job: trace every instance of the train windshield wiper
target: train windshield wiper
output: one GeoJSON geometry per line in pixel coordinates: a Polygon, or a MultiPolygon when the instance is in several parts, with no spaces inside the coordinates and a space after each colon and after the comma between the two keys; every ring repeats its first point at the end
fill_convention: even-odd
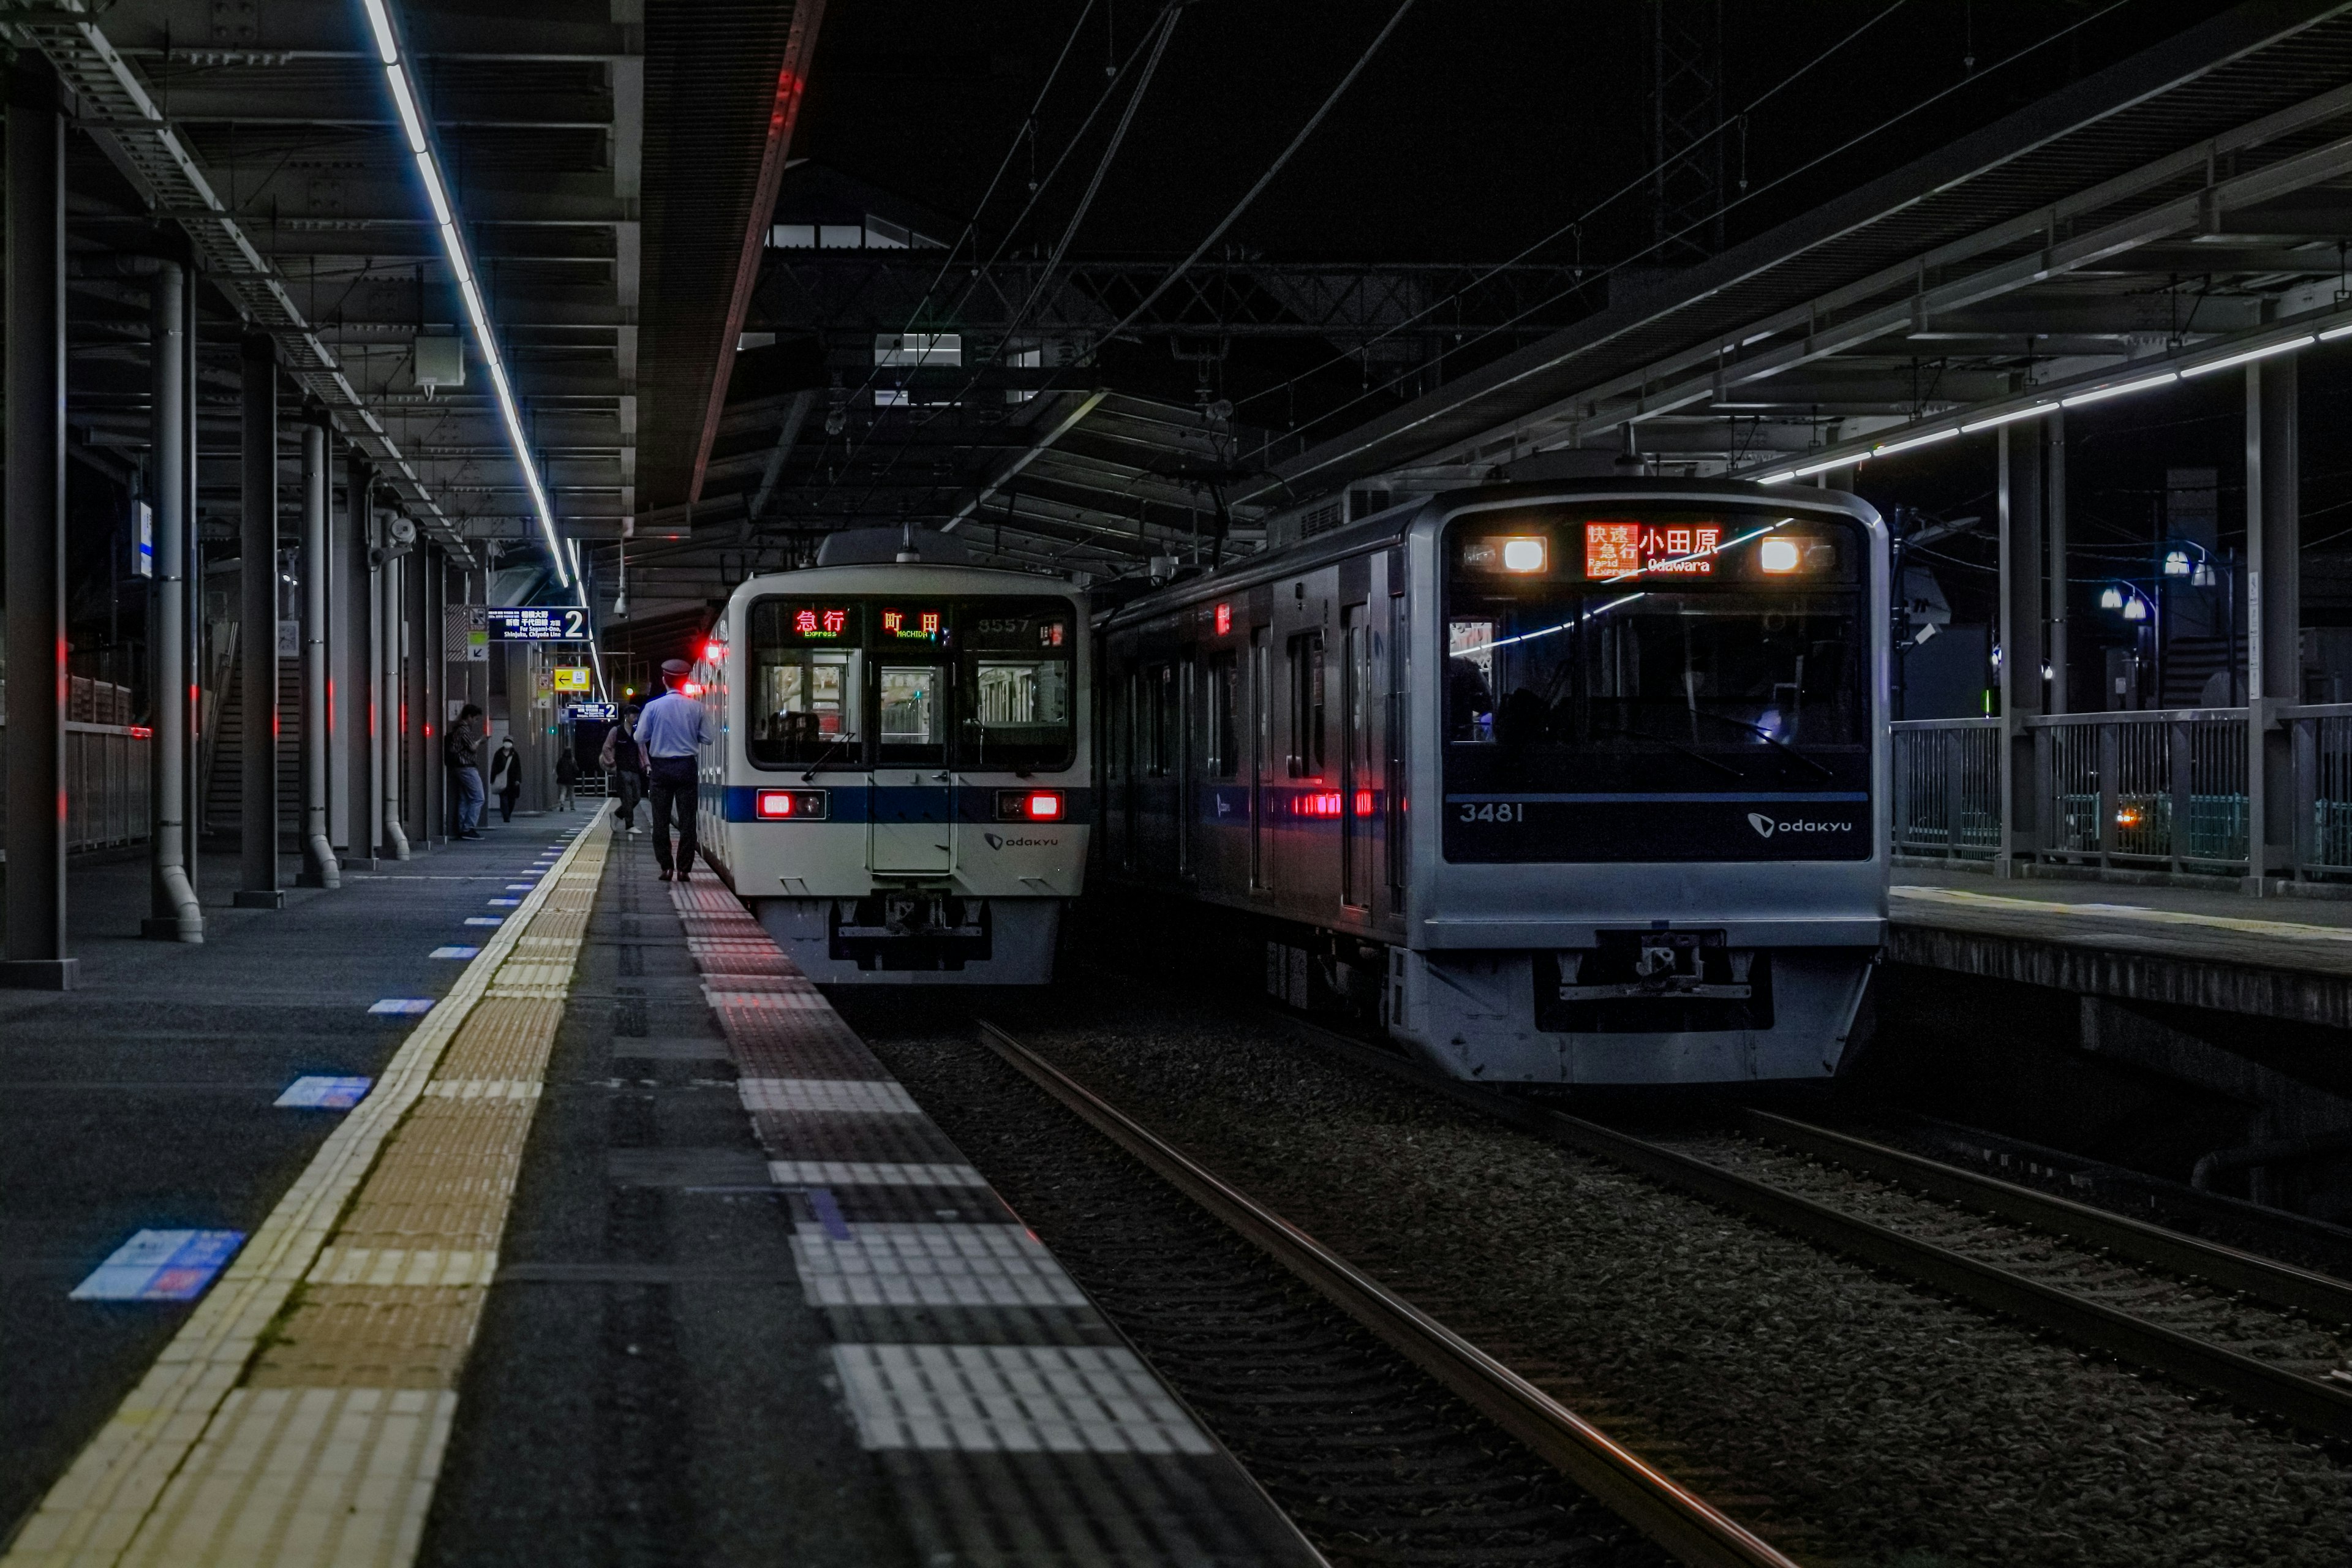
{"type": "Polygon", "coordinates": [[[1826,778],[1835,778],[1833,771],[1776,737],[1763,726],[1702,709],[1694,708],[1687,710],[1698,716],[1743,729],[1826,778]]]}
{"type": "Polygon", "coordinates": [[[826,747],[810,764],[802,775],[802,782],[806,783],[814,779],[818,770],[830,761],[835,753],[844,749],[846,743],[845,739],[837,739],[826,747]]]}
{"type": "Polygon", "coordinates": [[[1611,726],[1600,731],[1651,741],[1738,780],[1744,780],[1747,775],[1736,767],[1658,734],[1629,726],[1611,726]]]}

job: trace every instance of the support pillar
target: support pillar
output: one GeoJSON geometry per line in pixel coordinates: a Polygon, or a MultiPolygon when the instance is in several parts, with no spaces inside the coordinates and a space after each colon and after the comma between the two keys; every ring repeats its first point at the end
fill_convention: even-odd
{"type": "Polygon", "coordinates": [[[1999,693],[2002,742],[2000,839],[1995,874],[2003,878],[2019,876],[2038,845],[2033,734],[2027,722],[2042,711],[2042,432],[2011,424],[1999,429],[1999,693]]]}
{"type": "Polygon", "coordinates": [[[329,789],[333,726],[331,704],[327,617],[331,568],[328,546],[328,489],[327,431],[320,417],[312,417],[301,426],[303,489],[299,576],[301,601],[300,630],[302,859],[299,886],[340,889],[340,868],[329,837],[329,789]]]}
{"type": "Polygon", "coordinates": [[[387,553],[377,574],[381,596],[377,621],[380,679],[377,689],[377,730],[374,762],[383,791],[381,804],[383,854],[394,860],[407,861],[413,850],[404,826],[406,795],[403,748],[407,702],[403,661],[406,628],[404,582],[409,557],[404,553],[387,553]]]}
{"type": "Polygon", "coordinates": [[[191,853],[188,808],[191,752],[194,738],[189,647],[193,587],[190,577],[188,460],[190,410],[186,395],[190,340],[186,285],[182,268],[165,260],[152,275],[151,299],[151,419],[154,579],[149,638],[153,660],[152,834],[150,916],[141,922],[142,937],[201,944],[205,919],[187,870],[191,853]]]}
{"type": "Polygon", "coordinates": [[[370,499],[373,475],[366,462],[354,453],[347,464],[346,501],[342,521],[345,613],[332,619],[342,657],[337,666],[341,692],[343,772],[347,815],[343,844],[352,857],[375,859],[383,842],[382,810],[383,789],[377,765],[380,724],[376,714],[382,689],[380,588],[372,553],[377,543],[370,499]]]}
{"type": "Polygon", "coordinates": [[[403,821],[411,852],[430,847],[435,831],[434,804],[429,790],[430,752],[437,727],[430,724],[430,691],[426,678],[428,643],[425,634],[425,616],[430,570],[429,547],[420,540],[402,558],[402,713],[400,728],[404,752],[403,821]]]}
{"type": "Polygon", "coordinates": [[[2068,510],[2066,490],[2066,442],[2063,409],[2043,416],[2047,432],[2046,521],[2048,571],[2049,663],[2053,676],[2047,686],[2046,711],[2054,716],[2070,712],[2069,571],[2068,510]]]}
{"type": "Polygon", "coordinates": [[[425,691],[423,760],[427,837],[445,845],[454,840],[448,772],[443,762],[443,746],[448,723],[446,658],[444,632],[447,598],[447,563],[437,546],[424,550],[423,602],[416,654],[425,691]]]}
{"type": "Polygon", "coordinates": [[[2300,517],[2297,367],[2292,355],[2246,366],[2247,623],[2248,630],[2248,838],[2250,861],[2246,890],[2261,895],[2268,879],[2293,868],[2294,773],[2291,732],[2279,720],[2277,709],[2301,701],[2299,546],[2300,517]]]}
{"type": "Polygon", "coordinates": [[[5,960],[0,960],[0,984],[23,989],[70,990],[77,981],[77,960],[68,955],[65,728],[67,684],[64,578],[66,331],[64,280],[64,128],[57,80],[46,60],[27,49],[10,69],[5,134],[5,545],[0,545],[6,591],[5,960]]]}
{"type": "Polygon", "coordinates": [[[202,774],[203,714],[206,678],[203,554],[198,500],[199,441],[196,338],[200,314],[198,273],[192,268],[184,270],[182,281],[182,319],[187,328],[186,351],[183,355],[182,405],[184,414],[182,439],[185,591],[187,607],[184,658],[188,701],[188,742],[184,758],[183,804],[188,828],[187,878],[192,890],[201,901],[201,847],[205,828],[204,796],[208,782],[202,774]]]}
{"type": "Polygon", "coordinates": [[[240,908],[282,909],[285,898],[278,883],[278,713],[277,393],[274,345],[266,337],[245,339],[242,364],[240,586],[241,769],[241,877],[234,902],[240,908]]]}

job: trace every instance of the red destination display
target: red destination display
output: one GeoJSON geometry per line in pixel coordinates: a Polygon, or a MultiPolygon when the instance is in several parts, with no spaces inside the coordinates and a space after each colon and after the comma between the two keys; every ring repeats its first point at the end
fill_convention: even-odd
{"type": "Polygon", "coordinates": [[[1720,524],[1683,522],[1591,521],[1585,524],[1585,576],[1603,580],[1644,574],[1712,575],[1722,540],[1720,524]]]}

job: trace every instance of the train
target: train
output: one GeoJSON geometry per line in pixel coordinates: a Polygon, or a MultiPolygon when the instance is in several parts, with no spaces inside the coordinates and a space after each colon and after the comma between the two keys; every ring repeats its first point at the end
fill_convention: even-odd
{"type": "Polygon", "coordinates": [[[811,568],[751,576],[737,587],[702,641],[693,670],[715,737],[698,758],[701,855],[795,963],[815,982],[833,984],[1044,984],[1052,977],[1064,910],[1084,889],[1092,819],[1089,599],[1069,582],[974,565],[953,535],[887,528],[841,531],[825,538],[811,568]]]}
{"type": "Polygon", "coordinates": [[[1195,959],[1240,963],[1281,1004],[1355,1017],[1447,1073],[1487,1082],[1583,1086],[1719,1086],[1827,1079],[1849,1058],[1885,931],[1889,538],[1874,508],[1844,492],[1719,481],[1627,479],[1475,486],[1415,500],[1148,593],[1090,618],[1086,593],[1059,580],[971,565],[944,536],[874,529],[831,536],[814,568],[748,580],[730,597],[698,669],[719,740],[704,756],[704,852],[796,963],[825,984],[1040,984],[1051,979],[1064,910],[1093,883],[1099,926],[1195,959]]]}
{"type": "Polygon", "coordinates": [[[1401,505],[1132,601],[1100,618],[1097,878],[1104,890],[1180,910],[1185,930],[1222,927],[1281,1003],[1354,1015],[1448,1074],[1483,1081],[1566,1086],[1740,1085],[1833,1077],[1853,1042],[1885,930],[1890,858],[1881,801],[1888,786],[1888,533],[1874,508],[1848,493],[1734,482],[1626,479],[1480,486],[1401,505]]]}

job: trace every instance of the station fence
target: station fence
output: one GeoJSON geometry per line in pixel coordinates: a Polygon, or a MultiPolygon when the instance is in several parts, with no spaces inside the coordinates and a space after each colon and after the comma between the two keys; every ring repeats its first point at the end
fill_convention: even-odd
{"type": "MultiPolygon", "coordinates": [[[[152,828],[152,731],[142,727],[68,720],[66,724],[65,760],[68,852],[77,852],[138,843],[151,838],[152,828]]],[[[5,791],[0,791],[0,831],[5,831],[5,791]]]]}
{"type": "MultiPolygon", "coordinates": [[[[2018,849],[2043,861],[2090,868],[2242,876],[2249,867],[2248,709],[2233,707],[2059,715],[2028,719],[2038,843],[2018,849]]],[[[2001,723],[1997,718],[1901,721],[1893,725],[1892,842],[1899,856],[1988,860],[1999,851],[2002,830],[2001,723]]],[[[2352,704],[2282,706],[2274,710],[2292,749],[2290,874],[2307,879],[2352,878],[2352,704]]]]}

